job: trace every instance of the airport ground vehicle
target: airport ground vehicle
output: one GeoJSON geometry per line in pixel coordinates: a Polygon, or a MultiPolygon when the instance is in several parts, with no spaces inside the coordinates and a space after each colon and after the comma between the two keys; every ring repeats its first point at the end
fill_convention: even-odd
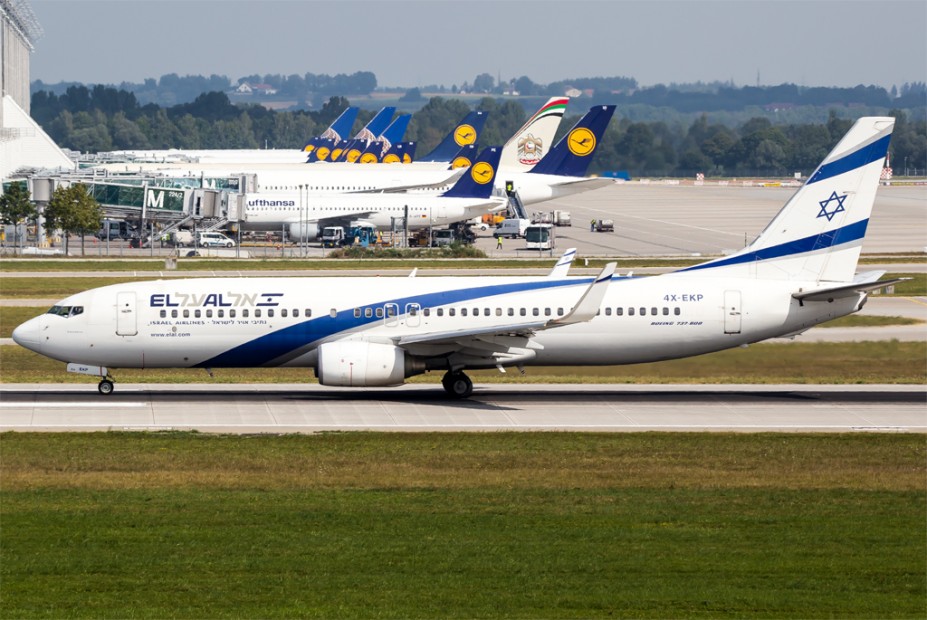
{"type": "Polygon", "coordinates": [[[614,232],[614,221],[610,219],[600,219],[596,221],[595,230],[597,232],[614,232]]]}
{"type": "Polygon", "coordinates": [[[343,226],[327,226],[323,228],[321,238],[323,248],[333,248],[343,246],[345,239],[345,231],[343,226]]]}
{"type": "Polygon", "coordinates": [[[571,227],[571,216],[570,212],[561,210],[553,211],[552,223],[557,226],[564,227],[571,227]]]}
{"type": "Polygon", "coordinates": [[[498,225],[493,234],[494,237],[505,237],[514,238],[523,237],[527,228],[531,223],[530,219],[514,218],[509,218],[504,220],[498,225]]]}
{"type": "Polygon", "coordinates": [[[194,237],[192,232],[187,230],[177,230],[170,233],[162,239],[167,245],[175,247],[188,247],[194,245],[194,237]]]}
{"type": "Polygon", "coordinates": [[[122,239],[122,240],[129,239],[133,236],[133,229],[126,221],[118,220],[104,219],[99,230],[96,235],[100,240],[104,240],[108,238],[111,240],[122,239]]]}
{"type": "Polygon", "coordinates": [[[230,248],[235,246],[235,241],[221,233],[215,232],[200,232],[202,233],[197,233],[196,244],[203,247],[225,247],[230,248]]]}
{"type": "Polygon", "coordinates": [[[532,224],[525,229],[526,249],[547,250],[552,250],[555,246],[555,230],[552,224],[532,224]]]}

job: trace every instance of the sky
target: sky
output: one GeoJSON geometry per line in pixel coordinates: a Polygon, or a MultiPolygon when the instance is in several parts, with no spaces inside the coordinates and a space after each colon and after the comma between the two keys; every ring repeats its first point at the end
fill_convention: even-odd
{"type": "Polygon", "coordinates": [[[641,85],[722,81],[742,85],[793,83],[806,86],[898,85],[927,79],[927,1],[915,0],[462,0],[30,0],[30,5],[44,31],[31,58],[31,80],[116,84],[165,75],[226,75],[233,81],[250,74],[331,74],[373,71],[380,86],[462,85],[483,72],[506,81],[522,76],[543,84],[575,77],[630,76],[641,85]]]}

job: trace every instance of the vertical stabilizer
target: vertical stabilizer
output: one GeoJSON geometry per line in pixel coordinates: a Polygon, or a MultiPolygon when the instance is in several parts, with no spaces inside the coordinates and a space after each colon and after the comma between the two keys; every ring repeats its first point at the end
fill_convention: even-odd
{"type": "Polygon", "coordinates": [[[564,115],[569,99],[568,97],[552,97],[504,144],[500,162],[500,170],[508,172],[526,172],[534,167],[552,147],[557,130],[564,115]]]}
{"type": "Polygon", "coordinates": [[[448,197],[483,198],[489,198],[493,190],[493,183],[501,152],[501,147],[489,147],[483,150],[474,163],[443,196],[448,197]]]}
{"type": "Polygon", "coordinates": [[[865,117],[858,120],[843,138],[752,244],[734,255],[682,270],[710,275],[750,277],[785,280],[815,281],[823,283],[852,281],[869,220],[895,120],[889,117],[865,117]]]}
{"type": "Polygon", "coordinates": [[[476,143],[488,116],[486,111],[470,111],[442,141],[438,146],[419,161],[424,162],[450,162],[462,147],[476,143]]]}
{"type": "Polygon", "coordinates": [[[581,177],[585,175],[594,153],[613,115],[616,105],[601,105],[592,107],[537,165],[530,170],[529,174],[547,174],[551,175],[581,177]]]}

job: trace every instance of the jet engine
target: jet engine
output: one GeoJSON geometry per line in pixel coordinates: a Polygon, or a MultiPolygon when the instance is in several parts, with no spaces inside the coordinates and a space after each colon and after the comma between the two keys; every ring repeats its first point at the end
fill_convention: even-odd
{"type": "Polygon", "coordinates": [[[393,345],[358,341],[324,343],[319,347],[318,356],[317,376],[321,385],[358,387],[371,386],[393,386],[402,384],[405,378],[425,371],[424,361],[411,357],[402,349],[393,345]]]}
{"type": "Polygon", "coordinates": [[[288,232],[290,239],[296,241],[305,239],[312,240],[318,237],[320,233],[318,222],[296,222],[290,224],[288,232]]]}

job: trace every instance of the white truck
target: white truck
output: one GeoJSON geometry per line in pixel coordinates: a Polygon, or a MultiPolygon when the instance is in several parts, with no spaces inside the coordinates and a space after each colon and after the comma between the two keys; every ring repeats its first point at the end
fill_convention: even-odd
{"type": "Polygon", "coordinates": [[[527,228],[531,225],[530,219],[513,218],[509,218],[504,220],[498,225],[493,234],[494,237],[505,237],[514,238],[523,237],[527,228]]]}
{"type": "Polygon", "coordinates": [[[566,227],[571,227],[571,215],[569,211],[558,210],[554,210],[553,213],[552,223],[557,226],[566,227]]]}
{"type": "Polygon", "coordinates": [[[323,228],[321,237],[323,248],[333,248],[343,246],[345,239],[345,229],[341,226],[327,226],[323,228]]]}

